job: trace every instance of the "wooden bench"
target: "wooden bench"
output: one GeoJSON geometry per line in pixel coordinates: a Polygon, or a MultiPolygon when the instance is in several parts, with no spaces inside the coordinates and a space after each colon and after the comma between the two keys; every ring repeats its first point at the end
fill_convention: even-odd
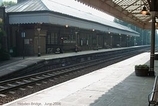
{"type": "Polygon", "coordinates": [[[158,81],[158,76],[156,76],[155,79],[152,91],[149,95],[148,98],[149,105],[147,106],[152,106],[150,105],[154,106],[158,106],[158,83],[157,79],[158,81]]]}

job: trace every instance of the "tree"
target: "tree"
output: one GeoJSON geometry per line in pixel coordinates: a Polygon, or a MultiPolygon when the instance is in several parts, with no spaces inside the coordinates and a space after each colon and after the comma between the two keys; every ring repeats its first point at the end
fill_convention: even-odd
{"type": "Polygon", "coordinates": [[[5,35],[3,29],[2,31],[3,24],[4,23],[0,22],[0,49],[2,49],[2,39],[4,35],[5,35]]]}
{"type": "Polygon", "coordinates": [[[3,22],[0,22],[0,61],[5,60],[11,59],[10,58],[10,56],[7,50],[3,45],[4,42],[3,41],[6,35],[3,27],[3,22]]]}
{"type": "Polygon", "coordinates": [[[140,35],[141,36],[136,38],[136,42],[140,45],[140,44],[143,45],[149,44],[149,39],[150,41],[149,36],[150,38],[150,34],[149,30],[142,29],[134,25],[128,23],[124,21],[120,20],[116,18],[115,17],[114,22],[115,22],[122,25],[127,26],[127,27],[136,31],[140,34],[140,35]]]}
{"type": "Polygon", "coordinates": [[[120,20],[116,18],[115,17],[114,22],[115,22],[122,25],[127,26],[129,25],[127,22],[120,20]]]}
{"type": "Polygon", "coordinates": [[[6,2],[5,0],[2,4],[2,6],[6,6],[4,7],[15,5],[16,3],[12,1],[6,2]]]}

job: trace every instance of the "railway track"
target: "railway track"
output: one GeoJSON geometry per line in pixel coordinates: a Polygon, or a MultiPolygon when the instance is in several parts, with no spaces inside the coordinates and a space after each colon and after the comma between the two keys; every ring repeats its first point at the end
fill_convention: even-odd
{"type": "Polygon", "coordinates": [[[99,59],[91,60],[83,62],[73,65],[59,68],[52,70],[50,70],[43,72],[38,73],[25,76],[12,79],[3,81],[0,82],[0,94],[4,94],[10,91],[11,91],[24,87],[31,85],[35,85],[34,84],[42,82],[42,81],[51,80],[55,78],[57,78],[59,77],[68,75],[72,73],[81,72],[79,71],[89,67],[95,66],[99,64],[108,64],[112,62],[114,63],[114,62],[125,59],[126,58],[127,58],[136,54],[138,54],[138,52],[136,51],[131,51],[130,53],[128,52],[119,54],[111,55],[108,57],[104,57],[99,59]]]}

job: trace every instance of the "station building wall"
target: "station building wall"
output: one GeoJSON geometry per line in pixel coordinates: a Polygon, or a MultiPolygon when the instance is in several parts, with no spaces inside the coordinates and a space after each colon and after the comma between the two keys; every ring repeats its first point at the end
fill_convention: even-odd
{"type": "Polygon", "coordinates": [[[10,29],[9,27],[10,33],[9,39],[10,45],[10,49],[14,49],[15,55],[16,56],[22,56],[23,54],[23,49],[24,51],[26,56],[30,56],[37,55],[38,53],[38,48],[40,45],[40,51],[41,55],[48,54],[63,52],[74,52],[76,46],[77,44],[78,50],[94,50],[111,48],[122,47],[133,46],[134,44],[134,37],[127,35],[109,32],[104,32],[97,30],[91,30],[83,29],[75,27],[67,26],[69,27],[64,26],[48,24],[24,24],[18,25],[14,24],[16,25],[10,25],[10,29]],[[22,31],[23,32],[25,33],[25,37],[23,39],[22,35],[22,31]],[[38,27],[40,27],[40,31],[36,31],[38,27]]]}

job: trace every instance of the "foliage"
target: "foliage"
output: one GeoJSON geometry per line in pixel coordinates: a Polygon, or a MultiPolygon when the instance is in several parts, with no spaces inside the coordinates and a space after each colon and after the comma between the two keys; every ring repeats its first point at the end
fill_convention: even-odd
{"type": "Polygon", "coordinates": [[[116,18],[115,17],[114,22],[115,22],[125,26],[128,26],[128,23],[124,21],[120,20],[116,18]]]}
{"type": "Polygon", "coordinates": [[[0,22],[0,61],[5,60],[11,59],[10,58],[10,56],[6,49],[2,46],[2,44],[3,46],[2,41],[5,35],[5,31],[3,29],[3,24],[4,23],[0,22]]]}
{"type": "Polygon", "coordinates": [[[16,3],[12,1],[6,2],[8,1],[4,1],[2,4],[2,6],[6,6],[4,7],[15,5],[16,3]]]}
{"type": "Polygon", "coordinates": [[[0,22],[0,50],[2,47],[2,39],[5,35],[5,31],[3,29],[3,24],[4,23],[0,22]]]}
{"type": "Polygon", "coordinates": [[[140,33],[141,33],[142,29],[132,24],[130,24],[126,22],[115,18],[114,21],[115,22],[128,27],[140,33]]]}
{"type": "Polygon", "coordinates": [[[135,69],[149,69],[149,66],[147,65],[142,64],[144,65],[135,65],[135,69]]]}
{"type": "Polygon", "coordinates": [[[145,44],[149,44],[150,40],[149,37],[150,39],[150,30],[145,30],[138,27],[132,24],[126,22],[118,19],[116,18],[115,17],[114,22],[115,22],[122,25],[127,26],[129,28],[134,30],[140,34],[140,35],[141,36],[136,38],[137,41],[135,41],[139,44],[143,44],[141,45],[145,44]]]}
{"type": "Polygon", "coordinates": [[[7,60],[11,59],[10,58],[10,54],[4,49],[0,49],[0,61],[7,60]]]}
{"type": "Polygon", "coordinates": [[[147,65],[135,65],[135,75],[138,76],[148,76],[149,74],[149,66],[147,65]]]}

